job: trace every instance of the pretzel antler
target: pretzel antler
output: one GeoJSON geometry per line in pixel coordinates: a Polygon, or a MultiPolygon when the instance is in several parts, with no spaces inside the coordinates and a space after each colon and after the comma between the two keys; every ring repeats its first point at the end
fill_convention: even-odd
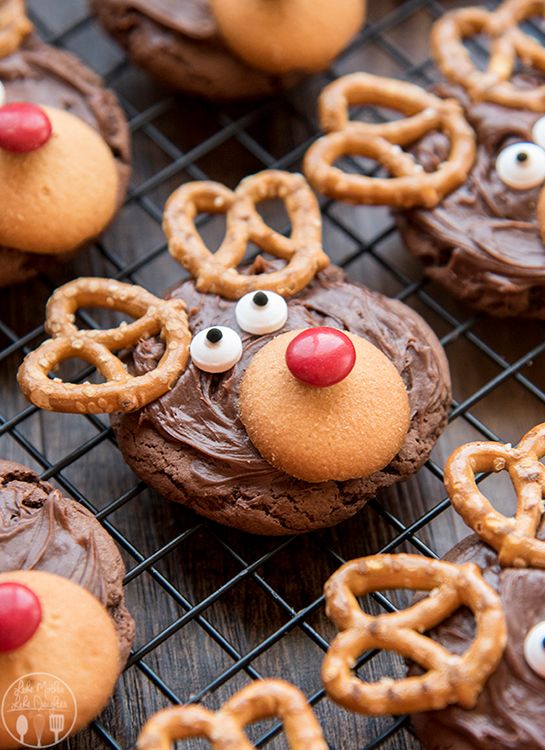
{"type": "Polygon", "coordinates": [[[356,72],[338,79],[326,87],[321,94],[319,102],[321,123],[326,133],[309,148],[304,158],[304,173],[316,189],[330,197],[355,203],[392,205],[407,208],[415,206],[433,207],[447,194],[464,182],[473,164],[475,156],[475,134],[465,119],[460,104],[454,100],[443,100],[411,83],[356,72]],[[451,145],[450,155],[435,172],[426,172],[402,147],[413,143],[433,130],[442,130],[449,138],[451,145]],[[344,172],[332,164],[345,155],[356,155],[372,158],[384,166],[394,177],[378,178],[344,172]],[[375,105],[397,110],[408,116],[404,119],[379,124],[349,121],[349,105],[375,105]]]}
{"type": "Polygon", "coordinates": [[[500,564],[504,566],[545,568],[545,542],[535,538],[543,512],[543,499],[545,491],[545,468],[539,460],[545,455],[545,423],[532,428],[521,440],[517,448],[493,442],[476,442],[461,446],[450,457],[445,470],[445,483],[454,507],[464,520],[483,540],[497,551],[500,564]],[[502,470],[508,470],[517,495],[517,509],[514,517],[509,518],[495,510],[476,484],[475,472],[497,472],[502,470]]]}
{"type": "Polygon", "coordinates": [[[190,336],[184,302],[178,299],[161,300],[140,287],[108,279],[83,277],[68,283],[56,290],[47,303],[46,329],[52,336],[26,357],[18,372],[18,382],[25,396],[34,404],[44,409],[66,412],[91,413],[107,413],[120,410],[126,412],[138,409],[164,394],[173,384],[184,369],[188,359],[190,336]],[[138,340],[160,334],[163,339],[166,350],[156,368],[137,377],[131,376],[124,365],[112,352],[137,344],[138,340]],[[73,322],[78,309],[86,306],[106,308],[123,312],[138,319],[131,323],[107,330],[79,330],[73,322]],[[57,379],[51,380],[47,375],[65,360],[76,357],[82,359],[95,366],[105,379],[106,383],[92,384],[65,383],[57,379]]]}
{"type": "Polygon", "coordinates": [[[186,183],[170,196],[165,208],[163,227],[169,241],[169,253],[195,276],[198,291],[216,293],[228,299],[238,299],[247,293],[259,289],[272,290],[286,297],[297,293],[309,283],[317,272],[330,263],[321,246],[321,218],[318,204],[309,186],[301,175],[271,169],[243,179],[234,192],[219,183],[205,181],[186,183]],[[286,261],[286,266],[279,271],[252,276],[239,274],[236,267],[242,262],[249,242],[253,242],[267,252],[286,261]],[[193,222],[199,212],[226,213],[228,230],[221,246],[214,255],[206,247],[193,222]],[[280,197],[285,203],[292,225],[291,236],[287,238],[268,227],[255,209],[257,202],[280,197]]]}
{"type": "Polygon", "coordinates": [[[438,66],[447,79],[464,87],[475,101],[489,101],[508,107],[545,112],[545,85],[527,89],[518,88],[510,82],[518,58],[541,71],[545,71],[545,49],[534,39],[521,31],[518,24],[531,16],[545,14],[545,0],[506,0],[496,11],[490,12],[478,7],[464,8],[447,13],[435,23],[430,37],[432,52],[438,66]],[[490,39],[490,59],[486,71],[479,70],[474,64],[463,43],[464,39],[485,33],[490,39]]]}
{"type": "Polygon", "coordinates": [[[0,0],[0,58],[7,56],[16,50],[20,45],[24,38],[30,34],[33,28],[32,24],[26,16],[24,0],[0,0]]]}
{"type": "Polygon", "coordinates": [[[461,565],[428,559],[418,555],[399,554],[370,556],[348,562],[332,575],[325,585],[326,612],[342,632],[333,641],[323,663],[322,678],[328,695],[338,703],[355,712],[374,715],[411,713],[443,708],[456,702],[464,708],[473,708],[487,679],[494,671],[501,658],[506,641],[506,624],[499,595],[483,580],[479,567],[471,563],[461,565]],[[422,675],[396,680],[387,678],[375,683],[365,683],[350,672],[358,657],[367,650],[375,648],[390,650],[409,658],[427,671],[422,675]],[[461,657],[451,653],[423,633],[439,624],[463,605],[473,611],[476,621],[476,635],[471,645],[461,657]],[[431,591],[430,595],[402,611],[374,616],[362,612],[356,598],[374,591],[395,588],[431,591]]]}
{"type": "Polygon", "coordinates": [[[294,686],[284,681],[270,679],[252,683],[238,692],[215,713],[199,706],[184,706],[167,709],[154,715],[143,728],[137,743],[137,750],[170,750],[175,741],[193,737],[206,737],[215,750],[255,750],[242,728],[246,725],[258,720],[279,716],[283,721],[286,735],[292,750],[328,750],[320,726],[304,695],[294,686]]]}

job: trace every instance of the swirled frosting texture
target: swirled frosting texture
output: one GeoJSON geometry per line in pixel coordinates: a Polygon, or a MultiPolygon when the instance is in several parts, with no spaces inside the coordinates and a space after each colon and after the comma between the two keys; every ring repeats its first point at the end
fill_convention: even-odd
{"type": "MultiPolygon", "coordinates": [[[[289,312],[286,326],[273,334],[253,337],[237,328],[234,303],[214,295],[200,294],[189,280],[170,293],[186,301],[192,333],[212,325],[228,325],[240,333],[243,345],[243,357],[233,369],[222,375],[208,375],[190,364],[169,393],[135,415],[114,416],[113,423],[124,455],[138,474],[165,496],[193,507],[199,512],[226,523],[258,533],[281,534],[333,525],[355,513],[376,490],[412,474],[425,460],[444,425],[450,397],[450,383],[446,361],[438,340],[420,317],[403,304],[385,298],[347,280],[339,269],[331,267],[320,273],[308,288],[288,301],[289,312]],[[340,327],[367,339],[385,353],[401,374],[409,397],[411,420],[408,435],[400,452],[386,468],[364,479],[313,484],[298,480],[273,468],[255,450],[239,418],[238,395],[242,376],[255,353],[280,332],[318,325],[340,327]]],[[[140,343],[133,358],[138,374],[155,366],[163,348],[155,339],[140,343]]]]}
{"type": "MultiPolygon", "coordinates": [[[[466,710],[455,706],[439,711],[413,716],[413,722],[427,750],[541,750],[545,749],[545,734],[543,730],[543,713],[545,697],[545,680],[537,675],[525,661],[523,647],[526,634],[537,623],[545,620],[545,571],[534,569],[501,569],[494,551],[473,535],[460,542],[445,558],[456,563],[474,562],[484,570],[484,577],[500,594],[507,620],[508,642],[498,669],[488,681],[474,709],[466,710]]],[[[473,638],[474,622],[467,610],[460,610],[431,633],[432,637],[455,653],[463,653],[473,638]]],[[[545,539],[543,525],[538,538],[545,539]]]]}
{"type": "MultiPolygon", "coordinates": [[[[532,127],[541,115],[488,103],[471,103],[462,90],[448,85],[439,85],[435,91],[442,96],[454,96],[462,102],[466,116],[476,132],[478,141],[476,162],[465,184],[453,192],[432,210],[419,209],[398,214],[400,228],[411,252],[426,264],[428,274],[449,288],[453,294],[492,314],[545,317],[545,251],[536,214],[536,207],[542,185],[528,190],[518,190],[508,187],[498,176],[495,166],[497,156],[503,148],[516,142],[532,142],[532,127]]],[[[414,149],[418,160],[427,171],[435,171],[448,153],[448,141],[442,134],[436,132],[424,138],[414,149]]],[[[517,79],[519,86],[533,86],[537,79],[522,76],[517,79]]]]}
{"type": "Polygon", "coordinates": [[[65,498],[47,482],[40,481],[35,472],[12,462],[0,461],[0,572],[19,570],[37,570],[60,575],[87,589],[107,608],[117,627],[122,655],[126,661],[134,633],[134,624],[124,605],[123,588],[124,566],[118,551],[113,542],[92,515],[75,501],[65,498]]]}

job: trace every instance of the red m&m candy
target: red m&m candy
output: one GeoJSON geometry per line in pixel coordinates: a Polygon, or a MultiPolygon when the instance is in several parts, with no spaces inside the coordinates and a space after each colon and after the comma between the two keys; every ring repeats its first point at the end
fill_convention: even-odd
{"type": "Polygon", "coordinates": [[[13,582],[0,583],[0,653],[15,650],[27,643],[37,630],[42,620],[42,608],[38,598],[31,589],[24,585],[13,582]]]}
{"type": "Polygon", "coordinates": [[[0,148],[14,153],[26,153],[37,149],[44,145],[50,139],[52,131],[51,122],[43,109],[31,103],[20,102],[3,105],[0,109],[0,148]]]}
{"type": "Polygon", "coordinates": [[[286,351],[286,363],[292,375],[304,383],[317,387],[325,387],[333,385],[343,380],[350,372],[355,364],[356,354],[354,345],[347,335],[338,329],[327,327],[314,327],[301,332],[289,344],[286,351]]]}

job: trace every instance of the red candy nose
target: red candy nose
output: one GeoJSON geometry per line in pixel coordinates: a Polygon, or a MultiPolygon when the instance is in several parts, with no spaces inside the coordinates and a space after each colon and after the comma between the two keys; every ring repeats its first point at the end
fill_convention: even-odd
{"type": "Polygon", "coordinates": [[[34,104],[21,102],[9,104],[0,107],[0,148],[17,153],[26,153],[37,149],[44,145],[50,139],[52,131],[51,123],[45,111],[34,104]]]}
{"type": "Polygon", "coordinates": [[[318,387],[325,387],[333,385],[343,380],[350,372],[355,364],[356,354],[353,343],[342,331],[329,327],[314,327],[301,332],[289,344],[286,351],[286,363],[292,375],[306,384],[318,387]]]}
{"type": "Polygon", "coordinates": [[[34,634],[42,621],[42,611],[40,602],[36,595],[26,586],[15,582],[0,583],[0,653],[12,651],[24,645],[34,634]]]}

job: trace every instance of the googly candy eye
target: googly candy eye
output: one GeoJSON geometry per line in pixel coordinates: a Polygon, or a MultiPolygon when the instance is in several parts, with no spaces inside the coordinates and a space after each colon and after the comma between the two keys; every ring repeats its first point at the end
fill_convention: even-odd
{"type": "Polygon", "coordinates": [[[539,146],[545,150],[545,117],[540,117],[535,123],[532,129],[532,137],[534,142],[539,146]]]}
{"type": "Polygon", "coordinates": [[[501,180],[511,188],[522,190],[533,188],[541,184],[545,179],[545,150],[536,144],[523,142],[510,145],[502,150],[499,154],[496,161],[496,170],[501,180]]]}
{"type": "Polygon", "coordinates": [[[207,328],[199,332],[192,340],[190,346],[190,355],[195,365],[200,369],[206,372],[213,373],[225,372],[233,367],[240,359],[242,355],[242,343],[239,335],[231,328],[224,326],[216,326],[207,328]]]}
{"type": "Polygon", "coordinates": [[[274,332],[282,328],[286,322],[288,315],[288,306],[283,297],[273,291],[255,291],[245,295],[238,301],[235,311],[236,320],[241,329],[251,334],[260,335],[274,332]]]}
{"type": "Polygon", "coordinates": [[[4,105],[6,99],[5,88],[1,81],[0,82],[0,107],[4,105]]]}
{"type": "Polygon", "coordinates": [[[524,643],[524,655],[527,662],[533,671],[541,677],[545,678],[545,621],[541,621],[532,628],[526,636],[524,643]]]}

